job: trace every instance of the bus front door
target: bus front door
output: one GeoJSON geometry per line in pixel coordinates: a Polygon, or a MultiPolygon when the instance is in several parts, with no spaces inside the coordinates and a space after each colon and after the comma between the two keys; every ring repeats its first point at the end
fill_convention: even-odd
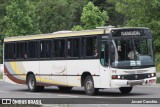
{"type": "Polygon", "coordinates": [[[101,43],[100,52],[101,50],[100,57],[100,64],[101,62],[100,67],[100,72],[101,84],[101,88],[109,88],[110,87],[110,83],[111,77],[110,76],[109,61],[109,41],[104,41],[101,43]]]}

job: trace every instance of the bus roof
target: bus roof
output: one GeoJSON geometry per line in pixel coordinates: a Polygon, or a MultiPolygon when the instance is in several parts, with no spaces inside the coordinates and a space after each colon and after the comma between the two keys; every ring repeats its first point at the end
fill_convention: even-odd
{"type": "Polygon", "coordinates": [[[139,27],[134,27],[130,28],[132,27],[120,28],[115,28],[111,27],[111,28],[102,27],[97,29],[92,30],[88,30],[76,31],[61,31],[45,34],[30,35],[22,36],[17,36],[4,38],[4,42],[20,41],[31,40],[46,39],[52,38],[65,37],[81,36],[85,36],[86,35],[90,36],[104,34],[110,33],[110,30],[113,29],[147,29],[149,28],[139,27]]]}

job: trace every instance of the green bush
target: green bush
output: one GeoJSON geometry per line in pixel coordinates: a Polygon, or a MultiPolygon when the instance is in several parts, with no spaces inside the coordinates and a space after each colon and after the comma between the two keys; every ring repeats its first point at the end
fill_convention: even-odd
{"type": "Polygon", "coordinates": [[[160,53],[156,53],[155,56],[155,61],[156,67],[158,72],[160,72],[160,53]]]}
{"type": "Polygon", "coordinates": [[[160,77],[157,78],[157,83],[159,83],[160,85],[160,77]]]}
{"type": "Polygon", "coordinates": [[[3,79],[3,73],[0,72],[0,79],[3,79]]]}

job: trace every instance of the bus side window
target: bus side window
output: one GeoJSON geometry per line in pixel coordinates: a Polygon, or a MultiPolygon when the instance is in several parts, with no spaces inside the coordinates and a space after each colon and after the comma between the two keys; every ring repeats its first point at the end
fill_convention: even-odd
{"type": "Polygon", "coordinates": [[[89,37],[87,38],[86,39],[86,56],[93,56],[94,51],[93,53],[94,49],[93,51],[94,47],[94,43],[93,45],[94,41],[93,43],[93,37],[89,37]]]}
{"type": "Polygon", "coordinates": [[[65,57],[65,39],[56,39],[58,40],[54,40],[54,51],[53,49],[54,53],[54,57],[65,57]]]}
{"type": "Polygon", "coordinates": [[[47,41],[46,42],[46,46],[45,44],[46,48],[46,52],[45,50],[46,56],[46,58],[51,58],[51,50],[52,52],[51,47],[52,42],[53,41],[49,40],[47,41]]]}
{"type": "Polygon", "coordinates": [[[45,58],[45,41],[41,41],[40,44],[40,58],[45,58]]]}
{"type": "Polygon", "coordinates": [[[97,43],[98,45],[97,41],[98,42],[97,36],[93,36],[91,37],[82,37],[81,42],[81,53],[82,57],[95,57],[93,56],[97,57],[99,55],[95,56],[95,54],[96,48],[98,53],[97,43]]]}
{"type": "Polygon", "coordinates": [[[100,61],[103,66],[108,66],[108,56],[109,54],[108,53],[109,50],[108,46],[109,48],[108,43],[104,43],[106,44],[102,43],[101,46],[101,50],[100,61]]]}
{"type": "Polygon", "coordinates": [[[15,55],[16,57],[15,52],[15,43],[6,43],[5,46],[5,53],[4,53],[6,61],[7,60],[11,60],[15,59],[15,55]]]}
{"type": "Polygon", "coordinates": [[[81,56],[84,57],[85,57],[86,52],[85,49],[86,43],[86,39],[87,38],[83,37],[81,39],[81,56]]]}
{"type": "Polygon", "coordinates": [[[79,42],[79,38],[75,38],[71,39],[68,39],[67,44],[68,42],[67,46],[68,52],[68,57],[79,57],[79,51],[80,47],[79,42]]]}
{"type": "Polygon", "coordinates": [[[16,55],[16,59],[26,59],[27,57],[27,43],[25,42],[19,42],[21,43],[17,43],[16,46],[16,53],[17,51],[16,55]]]}
{"type": "Polygon", "coordinates": [[[38,56],[39,50],[38,52],[39,48],[39,42],[37,41],[30,41],[32,42],[28,42],[28,56],[27,54],[28,58],[38,58],[39,54],[38,56]]]}
{"type": "Polygon", "coordinates": [[[40,57],[43,58],[51,58],[51,40],[43,40],[45,41],[41,41],[40,44],[40,57]]]}

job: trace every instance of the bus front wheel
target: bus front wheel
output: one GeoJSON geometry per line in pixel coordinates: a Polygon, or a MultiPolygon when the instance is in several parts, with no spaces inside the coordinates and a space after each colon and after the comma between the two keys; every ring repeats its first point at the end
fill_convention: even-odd
{"type": "Polygon", "coordinates": [[[124,94],[129,94],[132,90],[133,87],[122,87],[118,89],[120,90],[120,92],[124,94]]]}
{"type": "Polygon", "coordinates": [[[43,91],[44,90],[44,86],[37,86],[36,84],[36,80],[34,75],[32,74],[30,74],[27,79],[27,84],[29,91],[34,92],[39,91],[43,91]]]}
{"type": "Polygon", "coordinates": [[[85,79],[84,84],[84,88],[87,95],[93,95],[97,93],[98,93],[99,89],[98,88],[94,88],[94,84],[93,79],[89,74],[85,79]]]}

